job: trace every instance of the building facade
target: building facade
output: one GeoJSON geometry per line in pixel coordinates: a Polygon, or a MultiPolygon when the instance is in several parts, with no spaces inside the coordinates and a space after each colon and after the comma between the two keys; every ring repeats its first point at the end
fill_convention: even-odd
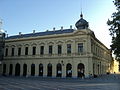
{"type": "Polygon", "coordinates": [[[80,20],[75,24],[77,28],[78,29],[72,29],[72,27],[69,28],[71,29],[65,29],[61,28],[60,30],[57,30],[42,32],[35,33],[35,30],[33,33],[27,34],[23,34],[19,33],[19,35],[7,37],[5,41],[5,47],[4,60],[2,64],[2,73],[3,75],[28,76],[32,76],[53,77],[63,77],[61,78],[70,77],[76,78],[79,77],[89,77],[90,73],[92,75],[98,75],[105,74],[110,71],[110,63],[112,59],[110,50],[95,37],[94,32],[89,29],[88,26],[89,26],[87,21],[83,19],[82,13],[80,20]]]}
{"type": "Polygon", "coordinates": [[[4,55],[4,51],[5,39],[5,33],[1,31],[1,28],[0,30],[0,75],[1,73],[2,63],[4,55]]]}

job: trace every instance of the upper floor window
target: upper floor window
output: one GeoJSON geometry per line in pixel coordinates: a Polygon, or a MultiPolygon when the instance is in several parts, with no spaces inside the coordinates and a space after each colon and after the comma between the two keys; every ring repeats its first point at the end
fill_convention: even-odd
{"type": "Polygon", "coordinates": [[[44,46],[41,46],[40,49],[40,55],[43,55],[44,53],[44,46]]]}
{"type": "Polygon", "coordinates": [[[58,54],[62,54],[62,45],[58,45],[58,54]]]}
{"type": "Polygon", "coordinates": [[[32,56],[33,55],[37,54],[36,53],[36,47],[34,45],[33,50],[32,56]]]}
{"type": "Polygon", "coordinates": [[[78,53],[82,53],[83,51],[83,43],[78,43],[78,53]]]}
{"type": "Polygon", "coordinates": [[[49,54],[52,54],[52,48],[53,48],[51,44],[49,47],[49,54]]]}
{"type": "Polygon", "coordinates": [[[12,48],[11,56],[14,56],[14,48],[12,48]]]}
{"type": "Polygon", "coordinates": [[[22,55],[21,54],[21,48],[18,48],[18,56],[22,55]]]}
{"type": "Polygon", "coordinates": [[[71,54],[71,44],[67,44],[67,54],[71,54]]]}
{"type": "Polygon", "coordinates": [[[28,47],[25,47],[25,55],[28,55],[28,47]]]}
{"type": "Polygon", "coordinates": [[[8,56],[8,48],[6,48],[5,52],[5,56],[8,56]]]}

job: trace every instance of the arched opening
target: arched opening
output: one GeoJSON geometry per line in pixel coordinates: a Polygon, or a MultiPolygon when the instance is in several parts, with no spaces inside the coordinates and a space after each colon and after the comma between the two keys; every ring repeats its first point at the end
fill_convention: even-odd
{"type": "Polygon", "coordinates": [[[27,74],[27,64],[24,64],[23,67],[23,76],[26,76],[27,74]]]}
{"type": "Polygon", "coordinates": [[[78,77],[82,77],[81,78],[85,76],[84,74],[85,70],[85,68],[84,64],[80,63],[79,62],[77,69],[78,67],[78,77]]]}
{"type": "Polygon", "coordinates": [[[52,64],[49,63],[47,67],[47,76],[50,76],[51,78],[52,74],[52,64]]]}
{"type": "Polygon", "coordinates": [[[93,62],[93,75],[95,75],[95,64],[93,62]]]}
{"type": "Polygon", "coordinates": [[[61,77],[62,75],[62,66],[59,62],[57,65],[57,77],[61,77]]]}
{"type": "Polygon", "coordinates": [[[100,68],[99,64],[97,65],[98,69],[98,76],[99,74],[100,68]]]}
{"type": "Polygon", "coordinates": [[[6,72],[6,64],[3,64],[3,76],[5,76],[6,72]]]}
{"type": "Polygon", "coordinates": [[[39,76],[43,76],[43,64],[39,64],[39,76]]]}
{"type": "Polygon", "coordinates": [[[17,63],[15,67],[15,76],[20,76],[20,64],[17,63]]]}
{"type": "Polygon", "coordinates": [[[31,76],[34,76],[35,74],[35,64],[32,64],[31,67],[31,76]]]}
{"type": "Polygon", "coordinates": [[[72,77],[72,66],[69,62],[66,67],[66,77],[72,77]]]}
{"type": "Polygon", "coordinates": [[[13,66],[14,65],[10,64],[9,71],[9,75],[12,75],[13,70],[13,66]]]}

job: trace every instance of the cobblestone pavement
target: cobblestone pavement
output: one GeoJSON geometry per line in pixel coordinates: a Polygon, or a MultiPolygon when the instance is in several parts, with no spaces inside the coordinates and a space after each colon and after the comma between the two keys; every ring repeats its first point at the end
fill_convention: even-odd
{"type": "Polygon", "coordinates": [[[109,74],[111,75],[106,75],[98,77],[99,78],[83,79],[74,79],[68,78],[64,79],[58,78],[50,78],[34,77],[13,77],[15,76],[11,77],[7,76],[7,77],[0,76],[0,90],[120,90],[120,74],[109,74]]]}

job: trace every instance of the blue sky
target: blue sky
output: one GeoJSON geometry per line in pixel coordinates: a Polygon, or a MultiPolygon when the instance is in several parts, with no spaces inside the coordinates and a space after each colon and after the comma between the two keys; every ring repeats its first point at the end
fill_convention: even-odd
{"type": "Polygon", "coordinates": [[[112,0],[0,0],[0,17],[3,21],[3,25],[2,28],[7,31],[7,32],[11,37],[11,35],[15,35],[22,31],[23,34],[27,33],[31,33],[35,28],[36,32],[40,32],[48,30],[52,30],[54,26],[57,29],[55,30],[59,30],[62,25],[65,29],[66,29],[70,27],[70,25],[72,25],[74,29],[75,25],[75,24],[78,20],[80,18],[81,8],[82,7],[83,16],[89,23],[89,25],[90,29],[94,31],[97,38],[101,41],[102,41],[108,48],[111,42],[111,38],[109,35],[109,30],[108,32],[109,27],[106,23],[108,19],[109,18],[110,18],[112,14],[115,10],[112,0]]]}

